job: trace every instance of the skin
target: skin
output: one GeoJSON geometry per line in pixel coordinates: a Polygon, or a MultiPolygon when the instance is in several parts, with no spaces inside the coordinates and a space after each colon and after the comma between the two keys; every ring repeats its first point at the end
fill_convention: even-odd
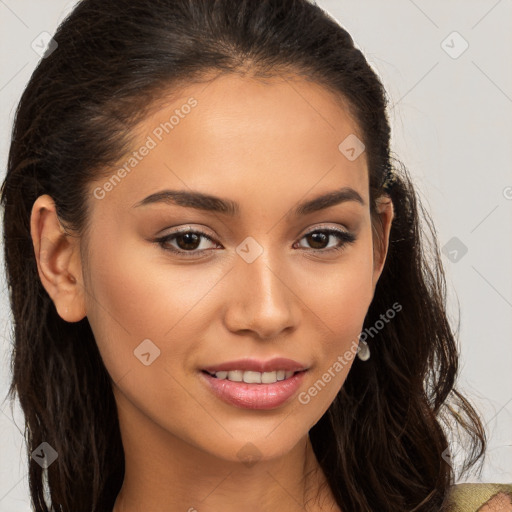
{"type": "Polygon", "coordinates": [[[499,511],[501,510],[506,512],[507,508],[509,511],[512,510],[512,497],[502,492],[500,492],[495,496],[486,504],[478,511],[481,512],[488,512],[499,511]]]}
{"type": "Polygon", "coordinates": [[[105,183],[105,178],[90,185],[91,226],[85,251],[83,238],[67,236],[57,217],[54,202],[48,195],[37,198],[32,211],[31,230],[40,278],[63,320],[76,322],[87,316],[106,367],[112,378],[126,460],[125,479],[113,511],[239,511],[243,502],[245,511],[333,511],[338,510],[311,448],[308,432],[328,408],[342,386],[353,360],[349,361],[308,404],[301,404],[296,397],[271,411],[241,409],[217,399],[198,377],[205,366],[245,357],[268,359],[278,356],[292,358],[309,366],[299,392],[307,391],[358,338],[385,261],[394,206],[386,195],[378,204],[385,244],[375,254],[370,217],[368,172],[365,152],[351,162],[337,148],[342,140],[360,131],[338,99],[320,85],[307,81],[278,78],[262,82],[246,77],[223,75],[207,84],[192,84],[154,110],[137,128],[133,151],[139,148],[155,128],[193,96],[199,103],[101,200],[94,197],[93,190],[105,183]],[[134,208],[134,204],[152,193],[165,189],[195,190],[239,202],[240,218],[163,203],[134,208]],[[351,200],[301,217],[292,215],[297,203],[346,186],[358,191],[366,205],[351,200]],[[166,244],[190,252],[204,250],[203,257],[179,256],[164,249],[153,240],[186,226],[206,232],[214,241],[202,238],[195,242],[178,238],[166,244]],[[352,232],[358,239],[338,252],[325,251],[342,243],[334,236],[316,243],[305,234],[330,227],[352,232]],[[251,264],[238,255],[235,249],[250,235],[264,250],[251,264]],[[133,351],[147,338],[159,348],[161,354],[149,365],[142,364],[133,351]],[[251,442],[260,459],[249,465],[236,454],[251,442]]]}

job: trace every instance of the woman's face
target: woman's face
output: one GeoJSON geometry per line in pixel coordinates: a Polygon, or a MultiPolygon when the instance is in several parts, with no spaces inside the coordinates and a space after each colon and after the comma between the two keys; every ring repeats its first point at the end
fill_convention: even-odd
{"type": "MultiPolygon", "coordinates": [[[[273,79],[265,84],[249,78],[223,76],[207,84],[190,85],[139,125],[131,153],[122,159],[109,176],[90,185],[91,229],[84,254],[82,303],[113,385],[125,441],[154,433],[161,439],[179,441],[216,457],[236,461],[253,458],[269,459],[291,451],[325,412],[341,388],[353,361],[356,346],[384,259],[374,259],[369,200],[366,152],[360,152],[358,128],[334,97],[319,85],[297,80],[273,79]],[[309,202],[327,194],[335,195],[345,190],[345,200],[309,202]],[[173,237],[185,229],[193,233],[173,237]]],[[[387,241],[392,210],[389,202],[382,213],[387,241]]]]}

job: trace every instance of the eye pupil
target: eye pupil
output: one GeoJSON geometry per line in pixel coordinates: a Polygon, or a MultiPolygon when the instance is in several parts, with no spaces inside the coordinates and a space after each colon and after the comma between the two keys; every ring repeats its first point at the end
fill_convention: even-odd
{"type": "Polygon", "coordinates": [[[323,232],[315,232],[310,234],[309,233],[308,237],[313,240],[313,244],[311,244],[313,248],[317,249],[321,249],[323,244],[328,241],[329,235],[323,232]],[[314,245],[318,243],[320,243],[320,247],[317,247],[314,245]]]}
{"type": "Polygon", "coordinates": [[[187,249],[192,250],[196,249],[199,244],[200,240],[200,239],[198,235],[194,233],[186,233],[180,235],[176,237],[176,241],[178,245],[182,249],[187,249]],[[183,239],[185,239],[185,245],[184,245],[178,242],[183,239]],[[188,246],[189,242],[190,243],[194,246],[192,247],[188,246]],[[190,237],[194,239],[192,242],[190,239],[190,237]]]}

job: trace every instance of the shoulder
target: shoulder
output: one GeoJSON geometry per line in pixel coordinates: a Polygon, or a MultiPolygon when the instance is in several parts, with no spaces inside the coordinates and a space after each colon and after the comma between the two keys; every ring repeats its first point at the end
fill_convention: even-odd
{"type": "Polygon", "coordinates": [[[446,512],[512,512],[512,483],[508,484],[476,483],[465,483],[452,486],[447,497],[447,501],[446,512]]]}

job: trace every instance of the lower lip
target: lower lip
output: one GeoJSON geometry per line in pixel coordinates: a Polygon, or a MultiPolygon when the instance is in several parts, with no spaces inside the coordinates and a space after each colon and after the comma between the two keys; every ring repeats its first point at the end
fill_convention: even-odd
{"type": "Polygon", "coordinates": [[[250,384],[243,382],[236,382],[225,379],[220,379],[213,377],[205,372],[201,372],[203,378],[213,393],[222,400],[230,404],[241,408],[266,410],[275,408],[280,406],[290,399],[298,390],[302,382],[305,371],[295,373],[291,378],[269,384],[250,384]]]}

